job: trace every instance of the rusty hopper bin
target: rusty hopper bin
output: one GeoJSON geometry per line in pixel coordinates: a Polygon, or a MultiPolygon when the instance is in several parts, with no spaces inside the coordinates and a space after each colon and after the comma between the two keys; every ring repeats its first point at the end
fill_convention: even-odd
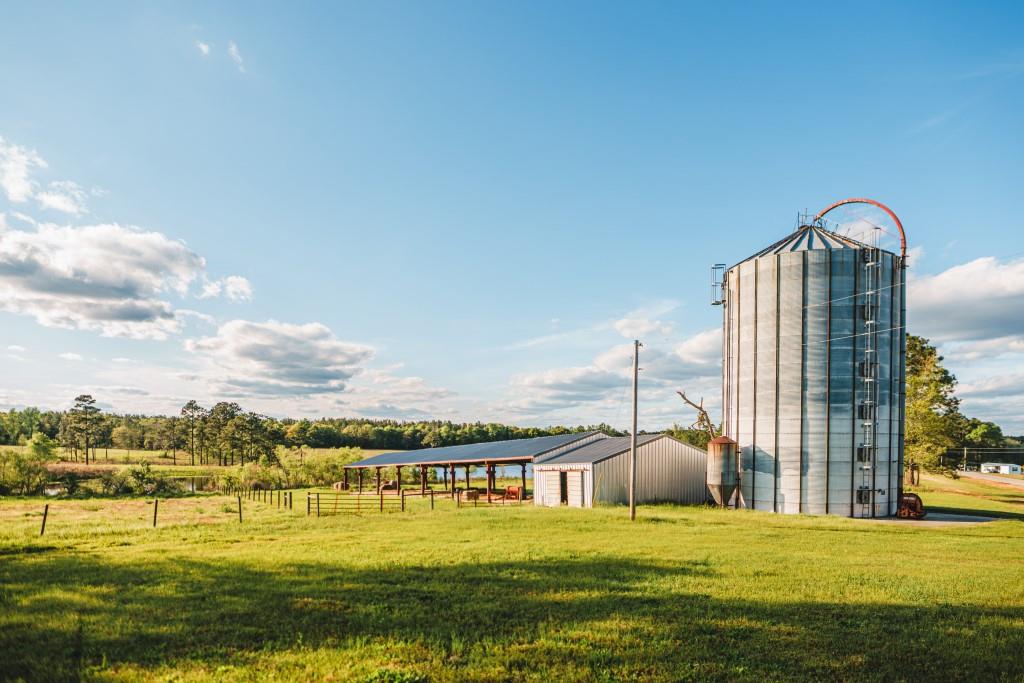
{"type": "Polygon", "coordinates": [[[738,466],[736,450],[737,442],[727,436],[721,436],[709,441],[706,475],[707,485],[716,503],[721,507],[725,507],[729,502],[738,485],[738,466]]]}

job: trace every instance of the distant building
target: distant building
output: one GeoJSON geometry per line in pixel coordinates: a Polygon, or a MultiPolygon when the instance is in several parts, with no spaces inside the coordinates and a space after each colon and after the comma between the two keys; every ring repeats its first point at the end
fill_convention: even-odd
{"type": "Polygon", "coordinates": [[[1021,465],[1009,463],[980,463],[979,471],[983,473],[1006,474],[1021,474],[1022,470],[1021,465]]]}

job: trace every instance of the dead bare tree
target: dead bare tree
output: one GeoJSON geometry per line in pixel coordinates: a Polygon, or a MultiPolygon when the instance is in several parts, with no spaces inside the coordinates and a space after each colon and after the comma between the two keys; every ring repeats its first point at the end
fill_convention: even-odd
{"type": "Polygon", "coordinates": [[[703,397],[698,404],[687,397],[683,391],[677,391],[677,393],[682,399],[686,403],[694,409],[697,413],[697,420],[691,427],[691,429],[701,430],[707,433],[709,440],[715,439],[716,435],[715,427],[708,413],[703,406],[703,397]]]}

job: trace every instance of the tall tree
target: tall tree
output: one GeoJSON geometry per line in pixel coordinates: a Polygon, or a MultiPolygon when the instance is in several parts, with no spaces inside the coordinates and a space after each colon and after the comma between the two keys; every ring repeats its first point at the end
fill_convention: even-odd
{"type": "Polygon", "coordinates": [[[91,395],[83,394],[75,398],[74,406],[72,410],[73,423],[77,432],[84,440],[85,465],[89,465],[89,452],[99,419],[100,410],[96,405],[95,399],[91,395]]]}
{"type": "Polygon", "coordinates": [[[188,429],[189,437],[189,443],[190,461],[191,465],[196,465],[195,459],[196,431],[197,425],[206,411],[194,400],[189,400],[181,409],[181,417],[184,419],[188,429]]]}
{"type": "Polygon", "coordinates": [[[929,468],[941,468],[941,460],[948,450],[956,446],[964,419],[959,410],[959,400],[955,397],[956,377],[942,365],[943,358],[927,339],[909,334],[907,339],[906,386],[906,454],[909,459],[929,468]]]}

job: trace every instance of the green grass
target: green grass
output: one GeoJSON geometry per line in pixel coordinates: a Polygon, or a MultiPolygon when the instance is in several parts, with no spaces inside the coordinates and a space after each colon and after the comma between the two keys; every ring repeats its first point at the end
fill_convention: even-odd
{"type": "Polygon", "coordinates": [[[963,477],[956,479],[936,474],[923,474],[920,486],[907,488],[920,494],[929,510],[945,512],[964,512],[1019,519],[1024,521],[1024,489],[1010,485],[963,477]]]}
{"type": "MultiPolygon", "coordinates": [[[[207,680],[317,679],[394,681],[831,680],[1022,680],[1024,669],[1024,523],[1010,518],[983,525],[939,528],[674,506],[644,506],[632,525],[622,507],[590,510],[519,508],[458,510],[442,499],[433,513],[415,498],[405,514],[307,518],[301,492],[292,512],[247,500],[241,525],[232,498],[206,495],[160,503],[168,524],[149,529],[145,501],[52,501],[46,537],[37,537],[41,499],[0,500],[0,677],[46,680],[77,678],[207,680]]],[[[1020,512],[1024,504],[985,498],[974,491],[921,493],[927,506],[934,495],[963,509],[985,503],[1020,512]]]]}

